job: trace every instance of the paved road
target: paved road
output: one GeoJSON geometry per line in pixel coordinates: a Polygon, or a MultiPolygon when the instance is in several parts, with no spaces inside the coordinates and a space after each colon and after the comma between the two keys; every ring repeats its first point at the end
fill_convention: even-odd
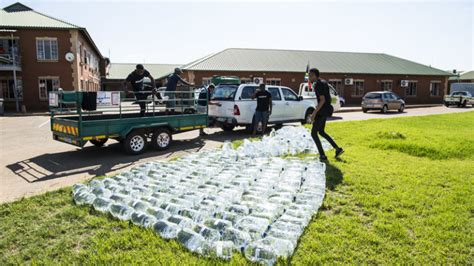
{"type": "MultiPolygon", "coordinates": [[[[33,195],[71,185],[98,175],[104,175],[113,173],[143,162],[160,159],[167,159],[189,153],[220,146],[223,141],[241,139],[249,136],[241,129],[229,133],[216,129],[206,129],[213,134],[205,138],[199,138],[197,130],[176,135],[171,149],[165,152],[150,151],[138,156],[130,156],[124,155],[119,144],[114,141],[109,141],[104,148],[97,148],[88,144],[83,150],[76,149],[75,147],[52,140],[49,125],[49,118],[44,116],[20,116],[18,117],[0,117],[0,203],[12,201],[19,198],[33,195]]],[[[359,120],[375,118],[387,118],[447,113],[473,111],[474,108],[461,109],[457,108],[433,107],[431,108],[407,109],[404,114],[392,113],[387,114],[373,113],[365,114],[361,112],[336,113],[334,121],[342,121],[359,120]]]]}

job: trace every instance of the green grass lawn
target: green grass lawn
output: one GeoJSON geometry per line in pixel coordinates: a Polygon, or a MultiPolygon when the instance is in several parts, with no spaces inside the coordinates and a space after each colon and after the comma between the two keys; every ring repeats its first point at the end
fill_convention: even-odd
{"type": "MultiPolygon", "coordinates": [[[[293,256],[289,261],[293,264],[338,263],[367,263],[396,264],[400,263],[473,264],[474,236],[474,112],[457,114],[335,123],[328,124],[327,131],[347,150],[340,162],[331,158],[327,170],[327,194],[320,212],[315,216],[303,235],[293,256]]],[[[223,261],[201,258],[187,251],[174,241],[165,241],[150,230],[145,230],[94,211],[87,207],[76,207],[72,200],[70,187],[8,204],[0,205],[0,264],[15,263],[115,263],[196,264],[225,264],[223,261]]],[[[230,264],[240,265],[248,262],[237,252],[230,264]]]]}

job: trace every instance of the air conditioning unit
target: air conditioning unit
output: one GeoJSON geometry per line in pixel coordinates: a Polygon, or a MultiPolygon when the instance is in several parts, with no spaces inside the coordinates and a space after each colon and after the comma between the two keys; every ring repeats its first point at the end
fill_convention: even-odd
{"type": "Polygon", "coordinates": [[[344,84],[347,85],[353,85],[353,78],[346,78],[344,84]]]}
{"type": "Polygon", "coordinates": [[[401,80],[401,84],[400,82],[401,86],[402,87],[408,87],[409,81],[407,80],[401,80]]]}
{"type": "Polygon", "coordinates": [[[254,83],[258,85],[264,83],[264,81],[263,77],[255,77],[253,81],[254,81],[254,83]]]}

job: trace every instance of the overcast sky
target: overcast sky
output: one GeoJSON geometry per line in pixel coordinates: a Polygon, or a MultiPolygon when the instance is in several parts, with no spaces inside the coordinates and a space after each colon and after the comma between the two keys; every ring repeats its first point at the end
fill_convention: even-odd
{"type": "MultiPolygon", "coordinates": [[[[110,55],[112,62],[186,63],[209,54],[231,47],[363,52],[386,53],[447,70],[454,69],[463,70],[474,69],[473,35],[474,13],[473,1],[439,1],[433,2],[419,1],[410,3],[406,1],[346,1],[292,2],[248,1],[195,2],[175,1],[49,1],[21,1],[36,10],[86,28],[102,52],[104,56],[110,55]]],[[[18,0],[0,0],[3,7],[18,0]]]]}

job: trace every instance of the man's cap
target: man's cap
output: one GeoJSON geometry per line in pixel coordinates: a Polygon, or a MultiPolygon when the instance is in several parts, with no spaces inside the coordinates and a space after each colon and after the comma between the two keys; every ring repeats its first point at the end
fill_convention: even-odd
{"type": "Polygon", "coordinates": [[[181,68],[178,67],[174,69],[174,72],[177,73],[183,73],[183,70],[182,72],[181,68]]]}
{"type": "Polygon", "coordinates": [[[215,85],[212,83],[210,83],[208,87],[208,88],[213,87],[211,88],[215,88],[215,85]]]}
{"type": "Polygon", "coordinates": [[[143,68],[145,67],[141,64],[137,64],[136,67],[136,69],[141,70],[145,69],[143,68]]]}

